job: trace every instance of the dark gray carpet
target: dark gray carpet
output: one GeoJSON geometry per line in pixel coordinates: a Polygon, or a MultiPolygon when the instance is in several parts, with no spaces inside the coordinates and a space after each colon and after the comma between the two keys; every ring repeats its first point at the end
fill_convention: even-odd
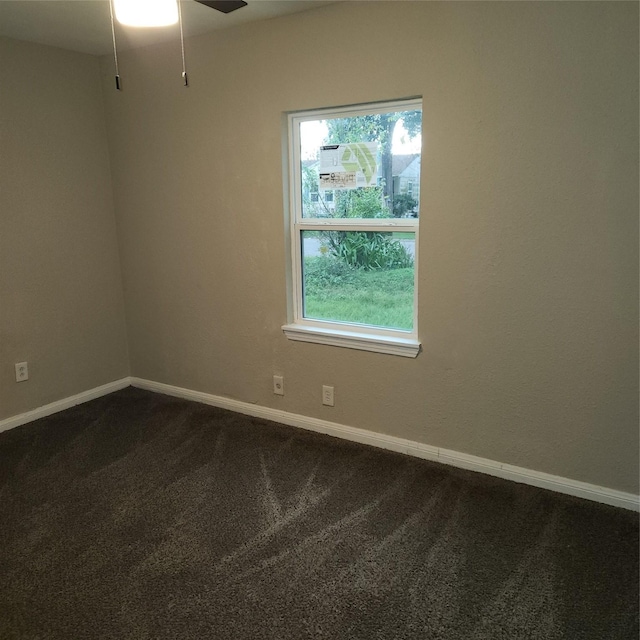
{"type": "Polygon", "coordinates": [[[272,639],[541,639],[638,639],[638,514],[314,434],[213,408],[130,388],[0,435],[0,638],[272,639]]]}

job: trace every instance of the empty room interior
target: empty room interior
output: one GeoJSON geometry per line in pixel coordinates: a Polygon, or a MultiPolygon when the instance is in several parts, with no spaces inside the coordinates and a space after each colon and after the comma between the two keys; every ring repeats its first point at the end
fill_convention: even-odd
{"type": "Polygon", "coordinates": [[[629,639],[638,638],[639,380],[638,338],[639,2],[250,1],[226,14],[195,0],[180,0],[178,23],[159,27],[126,26],[107,0],[0,1],[0,638],[238,638],[629,639]]]}

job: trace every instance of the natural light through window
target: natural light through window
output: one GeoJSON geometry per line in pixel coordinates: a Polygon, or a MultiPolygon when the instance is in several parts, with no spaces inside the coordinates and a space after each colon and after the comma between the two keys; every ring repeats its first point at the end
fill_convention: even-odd
{"type": "Polygon", "coordinates": [[[296,113],[289,116],[289,156],[291,229],[292,319],[283,328],[288,338],[415,357],[419,350],[417,331],[417,244],[420,202],[422,111],[420,100],[414,99],[389,103],[296,113]]]}

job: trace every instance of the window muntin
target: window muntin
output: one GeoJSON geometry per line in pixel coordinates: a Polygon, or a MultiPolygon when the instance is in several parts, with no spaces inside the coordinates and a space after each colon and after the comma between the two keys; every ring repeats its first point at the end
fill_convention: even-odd
{"type": "Polygon", "coordinates": [[[289,119],[290,151],[293,308],[293,323],[285,327],[314,331],[346,333],[353,332],[370,340],[378,338],[417,344],[417,246],[419,207],[421,100],[410,100],[391,103],[290,114],[289,119]],[[398,128],[413,147],[397,143],[398,128]]]}

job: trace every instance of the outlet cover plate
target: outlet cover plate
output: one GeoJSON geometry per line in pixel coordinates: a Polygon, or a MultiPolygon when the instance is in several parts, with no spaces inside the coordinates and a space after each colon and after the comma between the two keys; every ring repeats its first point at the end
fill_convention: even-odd
{"type": "Polygon", "coordinates": [[[323,405],[330,406],[334,406],[334,386],[323,385],[322,390],[322,401],[323,405]]]}
{"type": "Polygon", "coordinates": [[[26,362],[15,363],[15,374],[16,382],[20,382],[28,380],[29,376],[28,371],[28,363],[26,362]]]}

